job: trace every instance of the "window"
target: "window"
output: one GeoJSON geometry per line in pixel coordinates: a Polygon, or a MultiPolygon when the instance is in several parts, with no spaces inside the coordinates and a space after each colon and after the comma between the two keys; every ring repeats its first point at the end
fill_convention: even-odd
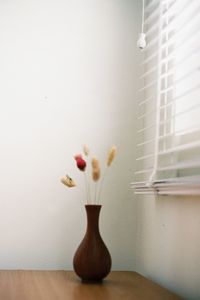
{"type": "Polygon", "coordinates": [[[137,169],[135,173],[135,181],[133,184],[136,193],[147,193],[151,192],[161,194],[200,194],[200,1],[192,0],[151,0],[145,2],[145,26],[147,41],[147,46],[143,51],[142,73],[141,78],[142,86],[140,91],[141,95],[138,105],[138,121],[139,125],[137,150],[138,154],[137,161],[137,169]]]}

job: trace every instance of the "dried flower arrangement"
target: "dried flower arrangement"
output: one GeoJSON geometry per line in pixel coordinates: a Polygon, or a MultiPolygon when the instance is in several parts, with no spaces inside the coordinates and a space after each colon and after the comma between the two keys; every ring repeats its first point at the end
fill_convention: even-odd
{"type": "MultiPolygon", "coordinates": [[[[116,150],[117,152],[116,146],[112,146],[108,152],[107,157],[106,163],[102,177],[101,176],[101,170],[99,160],[95,157],[90,158],[90,153],[89,148],[85,145],[84,144],[83,149],[83,154],[74,155],[74,160],[75,158],[77,168],[84,173],[85,181],[86,194],[87,196],[86,204],[100,204],[100,198],[104,181],[108,169],[112,163],[116,155],[116,150]],[[90,180],[90,176],[92,177],[91,178],[95,184],[94,191],[94,195],[92,199],[91,197],[90,180]],[[88,162],[89,158],[91,162],[90,168],[91,166],[91,175],[89,176],[88,168],[89,164],[88,162]],[[84,154],[85,157],[83,159],[83,155],[84,154]]],[[[61,182],[68,187],[75,187],[76,185],[74,181],[70,176],[66,175],[62,177],[61,178],[61,182]]]]}

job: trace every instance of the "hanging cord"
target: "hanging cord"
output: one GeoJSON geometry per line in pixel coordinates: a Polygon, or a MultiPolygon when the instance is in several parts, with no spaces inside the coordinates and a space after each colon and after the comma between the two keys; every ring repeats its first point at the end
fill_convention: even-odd
{"type": "Polygon", "coordinates": [[[142,24],[141,33],[139,34],[139,38],[137,42],[138,49],[139,47],[141,50],[145,48],[146,46],[146,36],[144,32],[144,1],[146,0],[143,0],[142,13],[142,24]]]}
{"type": "Polygon", "coordinates": [[[142,14],[142,28],[141,32],[144,33],[144,0],[143,1],[142,14]]]}

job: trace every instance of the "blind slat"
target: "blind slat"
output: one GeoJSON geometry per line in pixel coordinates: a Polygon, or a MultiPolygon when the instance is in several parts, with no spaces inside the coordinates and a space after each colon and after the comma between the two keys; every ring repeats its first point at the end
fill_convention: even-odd
{"type": "Polygon", "coordinates": [[[200,147],[200,140],[196,141],[195,141],[191,143],[187,143],[183,145],[180,145],[176,147],[172,147],[169,149],[163,151],[159,151],[158,154],[160,156],[161,156],[172,153],[179,152],[200,147]]]}
{"type": "Polygon", "coordinates": [[[200,161],[198,160],[196,161],[188,161],[175,164],[171,165],[168,165],[164,167],[160,167],[159,166],[158,171],[162,171],[177,170],[192,168],[200,168],[200,161]]]}

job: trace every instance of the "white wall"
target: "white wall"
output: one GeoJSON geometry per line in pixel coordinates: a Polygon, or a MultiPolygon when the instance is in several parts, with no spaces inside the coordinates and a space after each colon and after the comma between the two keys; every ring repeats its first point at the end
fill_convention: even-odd
{"type": "Polygon", "coordinates": [[[200,197],[173,197],[163,196],[156,199],[150,196],[139,196],[136,201],[137,229],[137,237],[136,244],[137,248],[136,261],[136,270],[155,281],[179,294],[185,299],[191,300],[194,299],[200,299],[200,261],[199,257],[200,241],[200,197]]]}
{"type": "Polygon", "coordinates": [[[0,148],[0,268],[47,269],[64,269],[71,268],[73,255],[75,250],[82,238],[85,230],[85,221],[83,183],[83,177],[75,167],[73,155],[80,151],[83,143],[88,144],[93,152],[103,161],[104,155],[113,143],[118,146],[118,156],[107,179],[103,196],[104,205],[101,216],[101,227],[102,235],[110,250],[113,260],[113,269],[132,269],[135,262],[135,231],[134,204],[129,186],[134,166],[134,145],[135,133],[131,131],[135,126],[135,103],[138,87],[138,52],[135,46],[137,37],[138,1],[128,0],[27,0],[10,0],[0,2],[0,148]],[[59,182],[59,178],[67,172],[78,182],[78,188],[69,191],[59,182]]]}

